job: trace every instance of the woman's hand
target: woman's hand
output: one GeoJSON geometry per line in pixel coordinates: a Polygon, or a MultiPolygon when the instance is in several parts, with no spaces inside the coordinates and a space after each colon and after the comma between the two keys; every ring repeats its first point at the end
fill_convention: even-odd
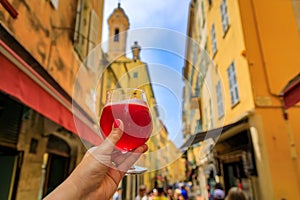
{"type": "Polygon", "coordinates": [[[65,181],[46,197],[45,200],[58,199],[69,199],[73,200],[80,199],[100,199],[107,200],[111,198],[128,169],[133,165],[136,161],[148,148],[146,144],[142,145],[131,152],[124,154],[118,151],[114,151],[116,143],[119,141],[123,133],[124,126],[122,121],[117,119],[114,123],[111,133],[99,146],[89,149],[80,163],[65,181]]]}

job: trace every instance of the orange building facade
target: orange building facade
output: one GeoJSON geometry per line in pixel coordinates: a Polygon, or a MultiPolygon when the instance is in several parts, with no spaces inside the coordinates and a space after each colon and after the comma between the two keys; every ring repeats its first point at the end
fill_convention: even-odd
{"type": "MultiPolygon", "coordinates": [[[[0,171],[2,179],[0,199],[41,199],[50,192],[67,177],[81,159],[87,148],[100,142],[96,135],[95,122],[90,115],[89,108],[80,102],[87,102],[84,94],[82,99],[73,100],[73,90],[78,70],[91,49],[101,42],[103,7],[104,1],[67,0],[63,1],[56,0],[44,1],[1,1],[0,10],[0,69],[1,73],[0,86],[0,151],[1,167],[0,171]]],[[[82,93],[88,92],[88,81],[79,87],[82,93]]],[[[88,76],[89,73],[88,66],[82,67],[88,76]]]]}
{"type": "Polygon", "coordinates": [[[296,53],[300,51],[299,22],[299,4],[294,1],[231,1],[227,0],[205,1],[191,1],[188,36],[194,39],[188,46],[187,58],[197,55],[201,64],[201,56],[206,52],[211,60],[210,64],[206,65],[195,63],[185,65],[184,75],[191,83],[191,93],[186,98],[197,97],[200,102],[199,117],[186,119],[191,126],[185,129],[188,139],[185,148],[192,146],[188,152],[192,155],[198,155],[197,165],[199,169],[200,194],[206,199],[211,194],[216,182],[220,182],[224,185],[226,193],[232,185],[242,188],[246,193],[249,199],[300,199],[299,147],[300,139],[298,133],[300,129],[297,119],[300,115],[298,86],[299,82],[300,63],[296,53]],[[286,96],[288,90],[291,94],[294,103],[287,106],[290,102],[286,96]],[[193,43],[200,49],[197,54],[192,54],[193,43]],[[197,120],[201,122],[202,130],[195,130],[197,120]],[[190,81],[202,76],[203,78],[197,83],[190,81]],[[206,185],[210,186],[211,190],[204,189],[206,185]],[[197,96],[193,95],[200,90],[197,96]],[[214,137],[213,133],[217,133],[214,137]]]}

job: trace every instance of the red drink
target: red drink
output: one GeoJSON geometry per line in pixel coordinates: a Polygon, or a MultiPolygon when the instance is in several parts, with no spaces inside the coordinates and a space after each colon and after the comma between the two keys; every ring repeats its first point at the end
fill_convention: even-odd
{"type": "Polygon", "coordinates": [[[145,143],[149,138],[151,134],[152,130],[152,120],[149,109],[144,101],[130,100],[131,101],[126,101],[107,104],[103,109],[100,120],[100,125],[102,134],[107,136],[111,133],[112,125],[115,119],[121,119],[124,124],[124,132],[122,137],[116,145],[120,149],[126,151],[130,151],[145,143]]]}

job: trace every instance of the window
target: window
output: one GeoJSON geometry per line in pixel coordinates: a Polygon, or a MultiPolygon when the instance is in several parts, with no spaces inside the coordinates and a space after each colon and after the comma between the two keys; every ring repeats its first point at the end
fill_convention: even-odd
{"type": "Polygon", "coordinates": [[[99,23],[100,21],[98,16],[94,9],[86,9],[84,8],[89,6],[88,5],[86,1],[78,1],[75,29],[74,34],[74,48],[78,55],[81,60],[84,60],[90,51],[95,48],[96,44],[97,45],[99,33],[99,23]]]}
{"type": "Polygon", "coordinates": [[[224,36],[227,31],[229,27],[229,22],[227,8],[226,0],[222,0],[221,7],[220,5],[221,17],[223,32],[223,34],[224,36]]]}
{"type": "Polygon", "coordinates": [[[193,44],[193,55],[192,60],[193,58],[192,63],[192,68],[190,80],[190,84],[193,85],[195,71],[195,67],[198,57],[198,46],[195,44],[193,44]]]}
{"type": "Polygon", "coordinates": [[[212,5],[212,0],[208,0],[209,7],[210,6],[212,5]]]}
{"type": "Polygon", "coordinates": [[[85,63],[88,68],[92,69],[96,67],[99,60],[98,54],[94,53],[93,54],[89,54],[96,46],[98,41],[99,25],[99,18],[96,12],[92,9],[90,12],[89,30],[88,35],[87,44],[86,55],[90,55],[86,57],[85,63]]]}
{"type": "Polygon", "coordinates": [[[29,153],[36,154],[37,152],[38,144],[38,140],[34,138],[31,138],[30,146],[29,153]]]}
{"type": "Polygon", "coordinates": [[[227,70],[229,85],[230,89],[231,103],[232,106],[236,105],[239,101],[239,99],[238,86],[236,76],[235,65],[233,61],[230,66],[229,66],[227,70]]]}
{"type": "Polygon", "coordinates": [[[212,49],[212,53],[214,56],[217,51],[216,35],[215,30],[215,25],[213,24],[211,28],[211,37],[212,49]]]}
{"type": "Polygon", "coordinates": [[[115,30],[114,37],[114,41],[117,42],[119,41],[119,30],[117,27],[115,30]]]}
{"type": "Polygon", "coordinates": [[[203,28],[206,20],[205,14],[205,10],[204,1],[202,1],[201,4],[202,20],[202,26],[203,28]]]}
{"type": "Polygon", "coordinates": [[[195,91],[195,95],[196,97],[200,97],[200,86],[201,76],[199,75],[199,71],[198,74],[196,81],[195,91]]]}
{"type": "Polygon", "coordinates": [[[89,27],[88,44],[88,48],[89,52],[96,47],[98,38],[99,30],[99,18],[97,14],[94,10],[91,10],[90,15],[90,23],[89,27]]]}
{"type": "Polygon", "coordinates": [[[202,122],[201,118],[200,120],[199,118],[196,122],[195,131],[194,132],[195,134],[203,131],[202,122]]]}
{"type": "Polygon", "coordinates": [[[208,116],[208,112],[206,106],[204,110],[205,116],[205,127],[207,131],[209,127],[208,116]]]}
{"type": "Polygon", "coordinates": [[[82,61],[86,56],[86,48],[85,48],[87,44],[86,45],[87,40],[85,40],[85,38],[87,35],[86,36],[85,31],[87,31],[88,27],[87,23],[83,23],[87,21],[88,21],[88,14],[87,9],[83,9],[85,5],[84,2],[80,1],[78,1],[76,16],[76,21],[74,35],[74,46],[75,50],[82,61]]]}
{"type": "Polygon", "coordinates": [[[134,72],[133,74],[133,78],[138,78],[138,72],[134,72]]]}
{"type": "Polygon", "coordinates": [[[213,112],[213,108],[212,101],[213,100],[209,99],[209,127],[211,130],[214,126],[213,112]]]}
{"type": "Polygon", "coordinates": [[[206,40],[204,48],[205,51],[208,52],[208,41],[206,40]]]}
{"type": "Polygon", "coordinates": [[[223,100],[222,98],[221,83],[219,80],[216,86],[217,102],[218,112],[218,116],[220,119],[223,115],[224,116],[223,100]]]}

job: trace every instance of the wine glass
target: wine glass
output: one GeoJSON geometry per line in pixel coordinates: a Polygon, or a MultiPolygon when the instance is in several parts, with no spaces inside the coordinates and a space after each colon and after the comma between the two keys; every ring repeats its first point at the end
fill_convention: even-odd
{"type": "MultiPolygon", "coordinates": [[[[119,119],[123,121],[124,125],[123,135],[116,145],[116,151],[120,151],[121,153],[125,154],[132,151],[143,144],[145,144],[151,135],[152,131],[152,119],[144,90],[133,88],[118,88],[107,91],[106,98],[106,102],[103,108],[100,119],[100,127],[101,133],[105,138],[109,135],[112,129],[112,125],[115,119],[119,119]]],[[[147,168],[142,167],[134,165],[127,172],[127,174],[138,174],[147,171],[147,168]]]]}

